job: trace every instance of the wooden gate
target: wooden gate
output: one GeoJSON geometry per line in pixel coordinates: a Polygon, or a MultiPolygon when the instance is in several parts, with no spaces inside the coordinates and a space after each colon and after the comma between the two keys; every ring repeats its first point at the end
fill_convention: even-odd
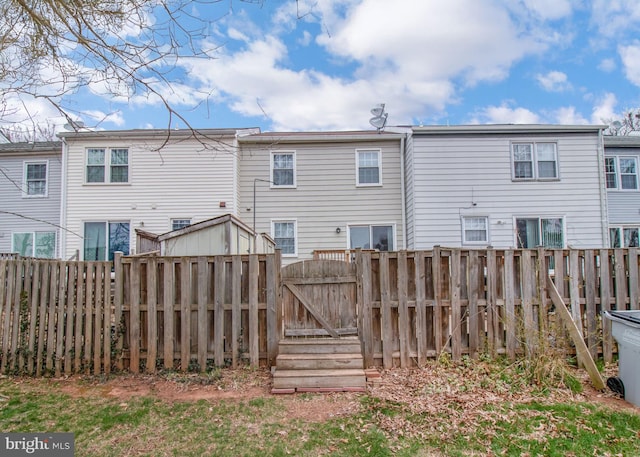
{"type": "Polygon", "coordinates": [[[282,270],[282,296],[283,332],[285,337],[329,336],[335,338],[342,336],[357,334],[357,320],[358,316],[356,275],[355,264],[332,260],[308,260],[286,266],[282,270]]]}

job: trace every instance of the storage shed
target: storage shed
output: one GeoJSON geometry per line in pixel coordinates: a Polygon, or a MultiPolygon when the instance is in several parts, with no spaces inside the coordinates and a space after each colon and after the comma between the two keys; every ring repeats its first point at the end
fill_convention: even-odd
{"type": "Polygon", "coordinates": [[[275,249],[275,242],[268,234],[256,234],[251,228],[238,218],[231,214],[227,214],[218,217],[199,222],[183,228],[165,233],[156,237],[159,243],[160,255],[165,256],[231,255],[236,254],[263,253],[272,253],[275,249]]]}

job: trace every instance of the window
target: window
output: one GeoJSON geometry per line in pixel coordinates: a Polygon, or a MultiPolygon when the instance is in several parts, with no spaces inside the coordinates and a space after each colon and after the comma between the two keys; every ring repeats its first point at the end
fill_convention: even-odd
{"type": "Polygon", "coordinates": [[[273,237],[276,243],[276,247],[280,249],[283,256],[297,256],[296,231],[296,221],[272,221],[272,229],[273,237]]]}
{"type": "Polygon", "coordinates": [[[48,258],[50,259],[55,257],[56,245],[56,232],[28,232],[26,233],[14,233],[12,237],[12,251],[18,253],[22,256],[27,257],[48,258]]]}
{"type": "Polygon", "coordinates": [[[390,251],[394,250],[393,226],[389,225],[363,225],[361,226],[349,226],[349,241],[350,249],[355,249],[359,248],[364,249],[374,249],[382,251],[390,251]]]}
{"type": "Polygon", "coordinates": [[[488,241],[488,217],[479,217],[475,216],[473,217],[462,217],[463,239],[463,244],[486,244],[488,241]]]}
{"type": "Polygon", "coordinates": [[[638,190],[638,182],[637,159],[636,157],[619,157],[605,157],[605,165],[606,185],[607,189],[620,190],[638,190]]]}
{"type": "Polygon", "coordinates": [[[374,185],[381,185],[381,175],[380,150],[358,150],[356,153],[356,166],[357,170],[356,177],[356,184],[359,186],[374,185]]]}
{"type": "Polygon", "coordinates": [[[640,247],[640,229],[637,227],[612,227],[609,229],[610,235],[610,243],[612,248],[640,247]]]}
{"type": "Polygon", "coordinates": [[[172,219],[171,222],[171,230],[178,230],[187,226],[191,225],[191,220],[189,219],[172,219]]]}
{"type": "Polygon", "coordinates": [[[556,143],[543,142],[539,143],[512,143],[513,175],[515,180],[532,180],[537,179],[541,180],[548,179],[558,179],[557,150],[556,143]]]}
{"type": "Polygon", "coordinates": [[[102,261],[107,260],[112,261],[114,257],[114,252],[120,251],[127,255],[129,254],[130,242],[130,231],[128,222],[86,222],[84,228],[84,260],[95,260],[102,261]]]}
{"type": "Polygon", "coordinates": [[[48,163],[46,162],[25,162],[24,169],[24,183],[23,185],[24,191],[27,197],[45,197],[47,194],[47,167],[48,163]]]}
{"type": "Polygon", "coordinates": [[[128,177],[129,164],[128,157],[128,148],[113,148],[108,151],[104,148],[89,148],[87,151],[87,160],[86,181],[89,183],[125,183],[129,182],[128,177]]]}
{"type": "Polygon", "coordinates": [[[277,187],[295,187],[296,183],[295,180],[295,153],[291,152],[274,152],[272,155],[272,160],[271,164],[272,170],[272,186],[277,187]]]}
{"type": "Polygon", "coordinates": [[[548,248],[564,248],[563,223],[563,218],[518,218],[516,221],[517,243],[517,248],[533,248],[541,246],[548,248]]]}

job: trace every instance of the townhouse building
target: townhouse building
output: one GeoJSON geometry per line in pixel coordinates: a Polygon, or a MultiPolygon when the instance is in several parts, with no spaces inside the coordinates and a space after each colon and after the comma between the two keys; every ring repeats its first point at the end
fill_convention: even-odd
{"type": "Polygon", "coordinates": [[[0,194],[2,198],[0,205],[0,252],[11,252],[30,257],[55,258],[60,255],[60,241],[62,230],[60,224],[61,198],[61,175],[62,157],[61,142],[51,142],[19,143],[0,142],[0,194]]]}

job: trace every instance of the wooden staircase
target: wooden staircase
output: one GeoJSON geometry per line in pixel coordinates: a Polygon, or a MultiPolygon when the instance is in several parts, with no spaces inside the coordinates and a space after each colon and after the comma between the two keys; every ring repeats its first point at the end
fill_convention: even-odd
{"type": "Polygon", "coordinates": [[[279,344],[279,354],[276,359],[272,393],[314,392],[366,391],[366,379],[360,342],[357,337],[344,337],[342,338],[314,338],[281,340],[279,344]]]}

